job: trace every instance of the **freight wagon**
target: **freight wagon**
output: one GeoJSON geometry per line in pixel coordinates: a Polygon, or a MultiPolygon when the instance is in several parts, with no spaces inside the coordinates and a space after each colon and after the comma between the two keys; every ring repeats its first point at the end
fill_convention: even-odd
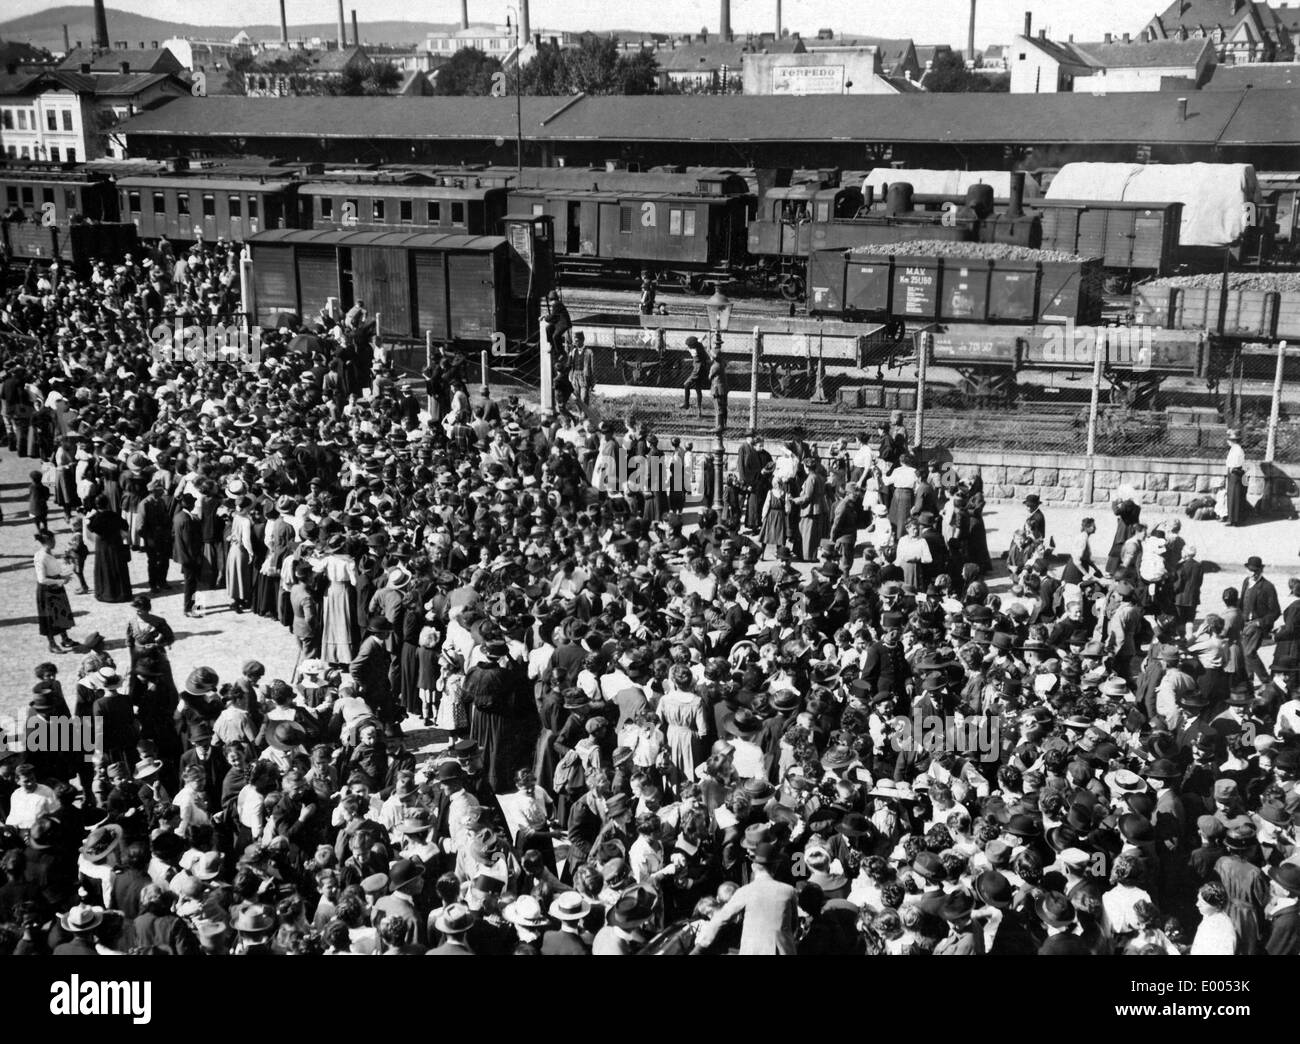
{"type": "Polygon", "coordinates": [[[134,225],[128,223],[106,222],[77,222],[61,225],[47,225],[42,222],[0,220],[0,246],[8,263],[15,265],[31,262],[46,264],[57,257],[81,276],[87,275],[92,262],[102,259],[116,260],[140,248],[134,225]]]}
{"type": "Polygon", "coordinates": [[[542,299],[552,286],[550,271],[550,221],[524,216],[505,219],[506,236],[449,235],[430,231],[270,230],[249,239],[254,271],[254,298],[258,323],[269,324],[283,311],[311,318],[333,297],[345,311],[360,300],[371,314],[379,313],[382,337],[391,342],[421,342],[429,335],[437,345],[466,350],[500,349],[493,335],[505,333],[508,352],[535,340],[542,299]]]}

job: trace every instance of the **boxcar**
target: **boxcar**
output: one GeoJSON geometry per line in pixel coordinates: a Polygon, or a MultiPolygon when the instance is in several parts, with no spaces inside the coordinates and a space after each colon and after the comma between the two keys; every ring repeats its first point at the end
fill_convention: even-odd
{"type": "Polygon", "coordinates": [[[549,223],[527,216],[506,222],[507,236],[446,235],[428,231],[387,231],[332,229],[267,231],[249,239],[254,269],[255,306],[259,322],[270,323],[282,311],[312,317],[334,297],[345,310],[361,299],[370,313],[381,313],[381,332],[387,341],[419,341],[431,334],[434,342],[454,348],[483,349],[502,331],[513,344],[533,338],[541,299],[549,289],[549,223]],[[531,268],[535,278],[520,278],[520,266],[531,268]]]}
{"type": "Polygon", "coordinates": [[[86,275],[91,262],[100,259],[115,261],[139,247],[135,227],[129,223],[101,222],[80,222],[47,225],[42,222],[0,220],[0,242],[7,260],[15,263],[31,261],[47,263],[56,257],[68,264],[80,275],[86,275]]]}
{"type": "Polygon", "coordinates": [[[171,240],[189,242],[222,238],[238,242],[267,229],[281,228],[294,220],[297,183],[289,176],[278,178],[242,178],[219,175],[214,177],[179,174],[168,177],[125,177],[118,180],[119,203],[122,219],[133,222],[144,240],[155,240],[165,236],[171,240]]]}
{"type": "Polygon", "coordinates": [[[1105,268],[1116,272],[1163,274],[1176,262],[1182,209],[1182,203],[1106,202],[1047,199],[1034,201],[1033,207],[1042,220],[1042,247],[1080,255],[1101,257],[1105,268]]]}

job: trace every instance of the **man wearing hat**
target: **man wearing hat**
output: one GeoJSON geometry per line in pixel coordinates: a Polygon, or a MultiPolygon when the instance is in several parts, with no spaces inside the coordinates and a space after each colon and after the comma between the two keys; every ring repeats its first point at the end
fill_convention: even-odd
{"type": "Polygon", "coordinates": [[[1216,864],[1215,869],[1227,894],[1228,904],[1226,912],[1236,928],[1238,943],[1238,953],[1251,954],[1258,952],[1265,924],[1265,911],[1271,894],[1268,876],[1249,857],[1257,842],[1257,831],[1252,821],[1244,818],[1228,828],[1225,840],[1227,852],[1216,864]]]}
{"type": "Polygon", "coordinates": [[[204,563],[200,520],[195,510],[196,500],[192,493],[182,493],[178,499],[179,507],[171,523],[172,541],[171,557],[181,569],[183,581],[183,607],[186,617],[196,617],[195,606],[200,574],[204,563]]]}
{"type": "Polygon", "coordinates": [[[1268,874],[1271,879],[1271,898],[1267,908],[1267,940],[1264,951],[1270,955],[1300,955],[1300,867],[1293,862],[1285,862],[1271,869],[1268,874]]]}
{"type": "Polygon", "coordinates": [[[392,917],[407,921],[410,926],[410,938],[421,946],[425,944],[424,934],[426,929],[427,912],[419,907],[419,897],[423,889],[425,868],[420,862],[405,858],[401,858],[392,863],[388,871],[389,892],[375,903],[373,909],[375,918],[392,917]]]}
{"type": "Polygon", "coordinates": [[[1271,635],[1273,627],[1281,613],[1276,590],[1273,584],[1263,576],[1264,564],[1259,556],[1250,556],[1244,564],[1248,574],[1242,585],[1240,595],[1240,608],[1242,624],[1241,648],[1247,673],[1263,685],[1269,681],[1269,675],[1259,655],[1259,650],[1265,639],[1271,635]]]}
{"type": "Polygon", "coordinates": [[[165,495],[165,484],[161,478],[154,478],[148,485],[148,494],[139,508],[141,519],[140,536],[145,548],[148,564],[148,580],[151,592],[167,590],[166,579],[173,542],[173,520],[171,508],[165,495]]]}
{"type": "Polygon", "coordinates": [[[709,358],[707,350],[698,338],[692,335],[686,338],[685,345],[688,355],[689,370],[684,387],[685,396],[683,409],[689,410],[692,389],[697,393],[697,416],[703,417],[703,394],[709,383],[709,358]]]}
{"type": "Polygon", "coordinates": [[[587,955],[591,952],[582,935],[582,925],[591,911],[591,902],[578,891],[566,891],[557,895],[550,905],[548,912],[551,919],[559,923],[559,930],[547,930],[542,936],[540,951],[541,955],[587,955]]]}
{"type": "Polygon", "coordinates": [[[752,881],[736,890],[730,899],[696,935],[695,952],[706,951],[726,924],[744,914],[739,953],[743,955],[792,955],[796,953],[795,934],[798,922],[797,893],[792,886],[779,881],[773,876],[778,870],[781,860],[779,849],[770,842],[760,842],[755,848],[751,857],[754,873],[752,881]]]}

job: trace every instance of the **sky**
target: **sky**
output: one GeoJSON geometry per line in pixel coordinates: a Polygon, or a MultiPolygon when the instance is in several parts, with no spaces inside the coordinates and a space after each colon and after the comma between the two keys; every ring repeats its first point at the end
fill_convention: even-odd
{"type": "MultiPolygon", "coordinates": [[[[965,44],[970,0],[783,0],[783,25],[810,36],[820,27],[884,37],[912,37],[916,42],[965,44]]],[[[1155,12],[1167,6],[1166,0],[1010,0],[978,0],[976,46],[1007,42],[1022,28],[1025,11],[1033,12],[1035,31],[1042,28],[1055,38],[1099,39],[1105,31],[1138,33],[1155,12]]],[[[620,4],[602,0],[530,0],[532,28],[608,30],[614,28],[680,32],[717,31],[720,0],[659,0],[642,4],[620,4]]],[[[278,0],[225,0],[220,4],[203,4],[190,0],[109,0],[108,7],[185,23],[223,25],[278,23],[278,0]]],[[[367,18],[449,22],[459,20],[461,0],[344,0],[349,13],[354,8],[363,27],[367,18]]],[[[777,0],[731,0],[734,33],[773,31],[777,0]]],[[[333,22],[337,15],[337,0],[287,0],[288,23],[333,22]]],[[[469,0],[470,21],[505,22],[507,0],[469,0]]],[[[12,18],[57,6],[58,0],[3,0],[4,17],[12,18]]]]}

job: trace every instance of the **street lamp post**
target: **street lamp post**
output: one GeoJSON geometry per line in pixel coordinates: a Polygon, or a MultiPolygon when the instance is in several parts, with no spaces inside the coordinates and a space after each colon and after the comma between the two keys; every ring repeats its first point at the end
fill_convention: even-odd
{"type": "Polygon", "coordinates": [[[723,333],[729,328],[732,306],[731,301],[715,288],[715,292],[706,304],[710,327],[713,334],[714,364],[719,370],[715,399],[714,489],[713,507],[720,512],[724,505],[724,487],[726,463],[726,450],[724,440],[727,410],[726,401],[728,390],[726,382],[726,372],[722,357],[723,333]]]}

